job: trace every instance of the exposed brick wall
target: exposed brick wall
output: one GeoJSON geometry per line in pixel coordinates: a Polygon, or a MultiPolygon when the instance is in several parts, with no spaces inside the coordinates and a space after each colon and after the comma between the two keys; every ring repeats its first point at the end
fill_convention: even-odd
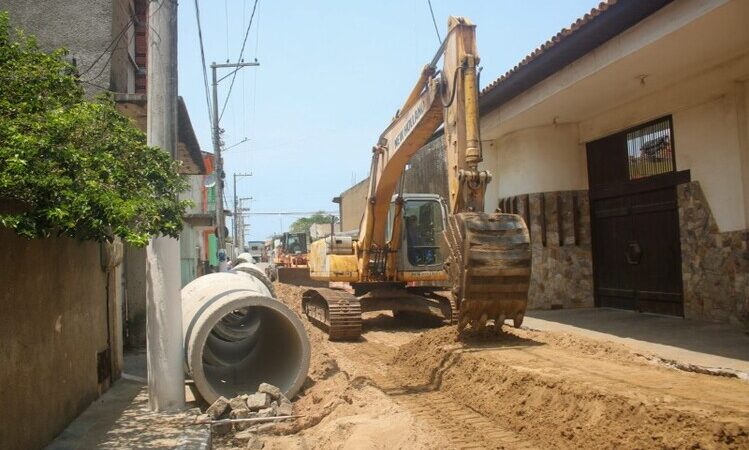
{"type": "Polygon", "coordinates": [[[135,0],[135,13],[137,18],[137,22],[135,28],[135,61],[141,70],[135,76],[135,92],[141,94],[145,94],[147,85],[146,81],[147,63],[147,50],[148,28],[147,24],[148,20],[148,0],[135,0]]]}

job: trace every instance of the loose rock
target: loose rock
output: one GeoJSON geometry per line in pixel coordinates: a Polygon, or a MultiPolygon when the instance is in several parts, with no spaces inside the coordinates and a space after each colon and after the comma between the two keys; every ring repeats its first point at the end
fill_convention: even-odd
{"type": "Polygon", "coordinates": [[[212,426],[212,432],[215,434],[220,435],[224,435],[229,433],[232,429],[232,424],[230,423],[224,423],[222,424],[216,424],[212,426]]]}
{"type": "Polygon", "coordinates": [[[273,385],[266,383],[261,383],[258,389],[258,392],[266,393],[272,397],[273,399],[277,399],[283,396],[283,392],[277,387],[273,385]]]}
{"type": "Polygon", "coordinates": [[[267,393],[259,392],[248,396],[246,402],[247,407],[252,411],[257,411],[266,408],[270,406],[270,397],[267,393]]]}
{"type": "Polygon", "coordinates": [[[229,407],[229,401],[225,397],[221,396],[206,410],[206,414],[214,420],[218,419],[223,416],[229,407]]]}
{"type": "Polygon", "coordinates": [[[258,411],[257,413],[257,417],[266,418],[275,416],[274,411],[274,409],[269,407],[270,408],[265,408],[258,411]]]}
{"type": "Polygon", "coordinates": [[[282,416],[292,415],[293,413],[293,405],[289,402],[283,402],[277,407],[276,411],[277,415],[282,416]]]}
{"type": "MultiPolygon", "coordinates": [[[[232,419],[241,419],[250,418],[255,414],[251,412],[247,409],[240,409],[234,410],[229,414],[232,419]]],[[[233,424],[236,431],[240,431],[245,430],[251,426],[252,426],[252,422],[237,422],[233,424]]]]}
{"type": "Polygon", "coordinates": [[[234,397],[229,401],[229,405],[232,411],[244,410],[248,410],[249,409],[246,402],[246,398],[249,396],[242,396],[234,397]]]}

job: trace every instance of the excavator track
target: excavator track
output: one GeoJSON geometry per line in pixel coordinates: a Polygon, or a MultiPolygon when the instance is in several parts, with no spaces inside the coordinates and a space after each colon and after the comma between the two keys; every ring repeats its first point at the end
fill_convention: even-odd
{"type": "Polygon", "coordinates": [[[302,307],[305,314],[310,321],[320,326],[328,332],[329,340],[356,340],[360,337],[362,328],[361,308],[359,299],[348,292],[325,288],[306,290],[302,297],[302,307]]]}
{"type": "Polygon", "coordinates": [[[522,217],[514,214],[465,212],[453,215],[449,219],[445,235],[449,251],[449,262],[448,269],[453,286],[452,293],[459,310],[458,328],[460,332],[468,323],[473,327],[483,328],[488,321],[493,321],[498,332],[506,319],[512,319],[515,327],[521,327],[527,306],[531,269],[531,250],[528,229],[522,217]]]}

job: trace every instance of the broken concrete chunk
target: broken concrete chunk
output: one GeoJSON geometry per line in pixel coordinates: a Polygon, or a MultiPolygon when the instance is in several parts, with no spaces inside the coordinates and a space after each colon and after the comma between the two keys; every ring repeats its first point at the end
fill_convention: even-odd
{"type": "Polygon", "coordinates": [[[248,410],[248,407],[244,396],[243,396],[233,398],[229,401],[229,405],[232,411],[244,410],[248,410]]]}
{"type": "Polygon", "coordinates": [[[206,410],[206,414],[215,420],[220,418],[227,410],[229,406],[229,401],[225,397],[221,396],[206,410]]]}
{"type": "Polygon", "coordinates": [[[257,413],[257,417],[267,418],[269,417],[273,417],[275,416],[274,412],[275,413],[274,409],[269,407],[270,408],[265,408],[258,411],[257,413]]]}
{"type": "Polygon", "coordinates": [[[216,424],[212,426],[212,432],[217,435],[224,435],[229,433],[232,429],[232,424],[230,423],[224,423],[220,424],[216,424]]]}
{"type": "Polygon", "coordinates": [[[266,408],[270,406],[270,396],[266,393],[262,392],[258,392],[247,397],[246,404],[250,410],[255,411],[266,408]]]}
{"type": "Polygon", "coordinates": [[[266,383],[261,383],[258,389],[258,392],[268,393],[273,399],[277,399],[283,396],[283,392],[277,387],[273,385],[266,383]]]}
{"type": "MultiPolygon", "coordinates": [[[[233,410],[230,414],[231,419],[244,419],[252,417],[253,413],[246,409],[237,409],[239,410],[233,410]]],[[[236,431],[241,431],[246,429],[253,425],[251,422],[236,422],[233,424],[236,431]]]]}
{"type": "Polygon", "coordinates": [[[277,407],[276,412],[278,416],[287,416],[292,415],[293,411],[293,405],[289,402],[283,402],[277,407]]]}

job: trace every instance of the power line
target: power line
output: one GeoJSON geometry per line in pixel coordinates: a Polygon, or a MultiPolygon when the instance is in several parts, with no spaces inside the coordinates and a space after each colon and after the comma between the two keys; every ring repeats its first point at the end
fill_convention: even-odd
{"type": "Polygon", "coordinates": [[[433,23],[438,39],[439,43],[442,44],[442,40],[439,31],[431,3],[431,0],[427,0],[433,23]]]}
{"type": "MultiPolygon", "coordinates": [[[[79,78],[91,71],[101,58],[108,53],[110,49],[114,50],[113,45],[116,49],[116,46],[122,38],[123,36],[136,19],[135,14],[133,14],[122,29],[112,40],[103,51],[89,66],[89,67],[79,74],[79,78]]],[[[108,59],[104,62],[105,68],[107,63],[111,60],[113,51],[108,54],[109,55],[108,59]]]]}
{"type": "MultiPolygon", "coordinates": [[[[255,0],[250,18],[246,31],[241,49],[237,61],[238,63],[242,62],[242,59],[246,44],[255,14],[257,5],[259,0],[255,0]]],[[[236,79],[237,71],[235,71],[232,76],[232,80],[221,112],[219,116],[219,120],[221,119],[227,106],[231,93],[233,87],[236,79]]]]}
{"type": "MultiPolygon", "coordinates": [[[[137,16],[134,12],[123,27],[102,52],[91,64],[88,68],[78,75],[79,78],[92,70],[93,68],[106,53],[112,48],[112,50],[109,54],[107,59],[104,63],[104,67],[111,60],[114,51],[117,45],[123,36],[132,24],[138,24],[137,16]],[[115,48],[111,47],[115,46],[115,48]]],[[[164,3],[160,3],[159,7],[148,15],[145,22],[149,22],[149,19],[160,10],[164,3]]],[[[102,69],[97,76],[92,79],[98,78],[100,76],[104,69],[102,69]]],[[[176,0],[171,0],[171,2],[176,4],[176,0]]]]}
{"type": "MultiPolygon", "coordinates": [[[[204,81],[204,86],[208,116],[211,124],[213,122],[210,101],[209,87],[206,63],[203,39],[202,35],[202,31],[200,19],[199,0],[194,1],[195,6],[195,10],[198,32],[202,66],[204,81]]],[[[213,127],[211,127],[211,131],[213,134],[213,127]]]]}

